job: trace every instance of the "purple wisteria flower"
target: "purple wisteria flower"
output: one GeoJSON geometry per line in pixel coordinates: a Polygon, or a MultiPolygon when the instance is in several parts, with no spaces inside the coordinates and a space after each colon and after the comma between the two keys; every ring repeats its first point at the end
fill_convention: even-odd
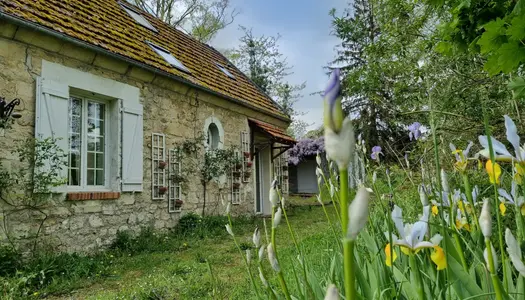
{"type": "Polygon", "coordinates": [[[382,148],[379,146],[374,146],[372,149],[371,158],[374,160],[379,160],[379,154],[383,154],[382,152],[382,148]]]}
{"type": "Polygon", "coordinates": [[[409,135],[411,141],[413,139],[418,140],[421,136],[422,134],[420,128],[422,126],[419,122],[415,122],[408,126],[409,132],[410,130],[409,135]]]}
{"type": "Polygon", "coordinates": [[[293,165],[297,165],[308,157],[316,155],[319,153],[325,153],[324,144],[324,136],[316,139],[300,139],[288,153],[289,155],[289,163],[293,165]]]}

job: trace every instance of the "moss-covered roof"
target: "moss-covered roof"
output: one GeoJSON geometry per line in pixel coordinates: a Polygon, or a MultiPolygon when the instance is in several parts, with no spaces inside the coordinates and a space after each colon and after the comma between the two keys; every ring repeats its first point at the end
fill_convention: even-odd
{"type": "Polygon", "coordinates": [[[141,14],[144,18],[156,28],[157,33],[137,23],[121,6],[122,2],[115,0],[0,0],[0,13],[39,25],[135,61],[152,67],[195,84],[224,96],[258,108],[271,115],[288,119],[274,102],[241,72],[236,68],[219,52],[213,48],[192,38],[184,33],[168,25],[157,18],[126,3],[130,7],[141,14]],[[183,72],[172,66],[152,50],[146,41],[153,43],[166,49],[189,69],[190,73],[183,72]],[[236,79],[231,78],[226,75],[217,67],[217,63],[225,67],[236,79]]]}

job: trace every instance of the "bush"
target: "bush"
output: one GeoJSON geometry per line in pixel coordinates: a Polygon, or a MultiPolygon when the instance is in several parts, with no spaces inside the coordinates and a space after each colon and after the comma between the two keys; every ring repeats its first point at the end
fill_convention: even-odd
{"type": "Polygon", "coordinates": [[[0,246],[0,277],[8,276],[15,274],[18,269],[22,266],[22,258],[20,254],[16,250],[11,247],[5,246],[0,246]]]}
{"type": "Polygon", "coordinates": [[[168,233],[162,233],[156,232],[152,227],[143,227],[140,232],[136,237],[133,237],[129,231],[119,231],[114,242],[110,247],[110,249],[122,252],[134,254],[139,253],[148,253],[161,251],[171,251],[178,248],[178,243],[174,244],[168,233]]]}

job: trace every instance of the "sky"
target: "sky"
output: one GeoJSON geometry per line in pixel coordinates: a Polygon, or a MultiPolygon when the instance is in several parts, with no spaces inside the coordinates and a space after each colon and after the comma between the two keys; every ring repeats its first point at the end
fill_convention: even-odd
{"type": "Polygon", "coordinates": [[[233,7],[237,8],[240,12],[233,23],[221,31],[209,44],[218,49],[234,48],[238,45],[242,32],[238,29],[240,25],[250,28],[255,36],[265,35],[270,36],[282,35],[279,41],[279,49],[293,69],[294,74],[288,76],[287,80],[292,84],[300,84],[306,81],[306,87],[302,92],[303,97],[296,104],[296,110],[305,113],[301,118],[309,124],[308,130],[319,128],[322,123],[322,100],[320,95],[309,95],[323,90],[328,79],[328,75],[323,67],[327,66],[335,57],[334,47],[338,44],[337,38],[331,36],[331,18],[328,14],[331,8],[336,8],[339,13],[347,6],[347,1],[343,0],[231,0],[233,7]]]}

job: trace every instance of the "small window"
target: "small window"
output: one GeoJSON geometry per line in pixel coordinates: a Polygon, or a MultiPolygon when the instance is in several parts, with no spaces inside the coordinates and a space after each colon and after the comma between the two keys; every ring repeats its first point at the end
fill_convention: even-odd
{"type": "Polygon", "coordinates": [[[141,13],[122,4],[121,3],[122,8],[139,24],[155,32],[158,32],[155,27],[148,22],[141,13]]]}
{"type": "Polygon", "coordinates": [[[185,66],[168,51],[167,50],[156,45],[152,43],[148,42],[151,48],[167,62],[171,65],[180,70],[188,73],[192,73],[185,66]]]}
{"type": "Polygon", "coordinates": [[[216,66],[217,64],[217,66],[224,74],[233,79],[235,79],[235,76],[234,76],[223,66],[217,63],[216,66]]]}
{"type": "Polygon", "coordinates": [[[208,128],[207,139],[207,143],[210,150],[214,150],[218,149],[219,144],[220,140],[220,136],[218,128],[215,123],[211,123],[208,128]]]}
{"type": "Polygon", "coordinates": [[[107,111],[106,103],[79,97],[71,97],[69,101],[69,148],[68,171],[68,185],[78,187],[108,187],[107,174],[107,145],[106,136],[108,121],[106,117],[107,111]]]}

